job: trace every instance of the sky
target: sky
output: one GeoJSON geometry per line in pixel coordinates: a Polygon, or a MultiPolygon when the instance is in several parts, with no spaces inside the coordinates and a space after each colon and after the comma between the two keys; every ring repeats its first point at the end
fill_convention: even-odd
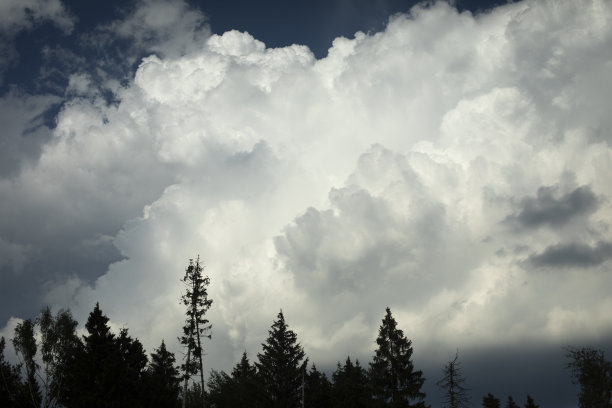
{"type": "Polygon", "coordinates": [[[349,355],[367,365],[374,351],[377,332],[387,305],[413,345],[415,366],[424,371],[427,401],[436,408],[442,399],[435,383],[458,349],[475,407],[489,391],[504,401],[509,394],[522,405],[529,393],[542,408],[577,406],[577,387],[571,384],[564,346],[599,347],[612,356],[612,115],[612,3],[602,0],[525,0],[511,3],[466,1],[422,3],[382,0],[279,2],[153,0],[119,1],[5,0],[0,3],[0,335],[10,338],[19,319],[32,318],[45,306],[69,308],[82,326],[97,301],[116,331],[125,326],[150,352],[164,340],[180,356],[176,339],[183,321],[180,280],[190,259],[200,256],[210,277],[212,339],[207,344],[206,368],[229,371],[245,350],[254,360],[280,308],[313,363],[329,372],[349,355]]]}

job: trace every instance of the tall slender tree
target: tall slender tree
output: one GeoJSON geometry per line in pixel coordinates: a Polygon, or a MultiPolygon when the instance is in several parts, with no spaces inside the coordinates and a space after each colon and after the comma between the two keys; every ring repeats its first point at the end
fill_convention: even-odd
{"type": "Polygon", "coordinates": [[[414,369],[414,365],[411,359],[413,353],[412,342],[405,337],[403,331],[397,328],[397,323],[391,314],[391,310],[387,307],[385,316],[379,329],[379,334],[376,340],[378,347],[375,353],[373,360],[370,364],[370,375],[374,398],[378,405],[385,407],[402,408],[423,408],[427,407],[424,400],[426,395],[421,389],[425,380],[422,371],[414,369]]]}
{"type": "Polygon", "coordinates": [[[200,374],[200,388],[201,392],[202,406],[205,407],[205,391],[202,342],[203,338],[211,338],[210,331],[212,326],[205,316],[212,304],[212,300],[208,298],[207,288],[210,282],[209,277],[203,275],[203,267],[198,256],[195,262],[191,259],[184,276],[181,280],[186,288],[186,292],[181,298],[181,302],[186,308],[186,320],[183,329],[183,334],[179,339],[181,343],[187,350],[185,363],[181,366],[184,373],[183,400],[183,408],[185,408],[188,382],[192,375],[200,374]]]}
{"type": "Polygon", "coordinates": [[[281,309],[269,332],[268,340],[262,344],[263,352],[258,354],[258,360],[256,364],[264,390],[269,401],[268,407],[279,408],[295,408],[299,406],[303,381],[308,360],[302,347],[297,341],[297,334],[288,328],[281,309]]]}
{"type": "Polygon", "coordinates": [[[443,389],[443,401],[444,407],[451,408],[458,408],[467,407],[469,401],[468,390],[464,385],[466,381],[461,372],[461,367],[458,358],[458,350],[455,356],[444,368],[443,372],[444,374],[442,379],[436,384],[443,389]]]}

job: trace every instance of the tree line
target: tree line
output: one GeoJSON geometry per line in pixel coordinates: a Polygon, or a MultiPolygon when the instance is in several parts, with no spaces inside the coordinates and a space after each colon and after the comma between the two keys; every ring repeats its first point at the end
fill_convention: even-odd
{"type": "MultiPolygon", "coordinates": [[[[20,362],[12,364],[5,359],[6,340],[0,337],[0,407],[115,407],[222,408],[226,407],[319,408],[429,408],[422,389],[425,379],[422,371],[416,369],[412,360],[412,343],[399,328],[390,308],[386,308],[376,340],[377,347],[371,361],[365,366],[348,356],[343,363],[339,363],[330,378],[309,361],[294,331],[290,329],[281,309],[269,330],[268,336],[254,362],[250,362],[246,352],[229,373],[212,369],[206,384],[204,380],[204,340],[210,338],[212,326],[205,315],[212,305],[207,289],[210,279],[204,275],[199,258],[190,262],[182,279],[186,289],[180,300],[185,307],[185,322],[179,340],[184,349],[182,363],[178,364],[175,355],[167,349],[164,340],[148,357],[140,341],[130,336],[127,327],[114,334],[98,302],[90,313],[82,337],[76,334],[77,323],[68,310],[60,310],[54,315],[47,306],[36,319],[23,321],[16,326],[12,343],[20,362]]],[[[580,385],[579,408],[612,408],[612,363],[606,360],[602,351],[588,348],[567,348],[567,355],[573,381],[580,385]]],[[[461,408],[471,406],[458,352],[442,371],[442,378],[436,383],[440,387],[442,407],[461,408]]],[[[490,393],[482,398],[482,408],[501,408],[501,401],[490,393]]],[[[533,399],[527,394],[524,408],[538,408],[533,399]]],[[[505,403],[505,408],[519,408],[511,395],[505,403]]]]}

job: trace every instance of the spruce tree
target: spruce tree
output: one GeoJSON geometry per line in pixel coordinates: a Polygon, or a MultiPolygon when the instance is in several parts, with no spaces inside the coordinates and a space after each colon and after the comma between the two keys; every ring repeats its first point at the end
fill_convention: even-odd
{"type": "Polygon", "coordinates": [[[443,389],[443,401],[444,407],[451,408],[460,408],[467,407],[469,400],[467,393],[468,389],[464,385],[466,381],[461,372],[460,362],[458,360],[458,350],[455,356],[443,369],[444,377],[436,384],[443,389]]]}
{"type": "MultiPolygon", "coordinates": [[[[186,320],[183,329],[183,334],[179,339],[182,345],[187,349],[186,360],[181,367],[184,373],[183,400],[183,408],[185,408],[187,401],[188,381],[192,375],[200,374],[201,405],[205,408],[205,392],[202,341],[204,337],[210,338],[211,323],[204,317],[206,313],[212,305],[212,300],[208,298],[207,287],[210,282],[209,277],[202,274],[203,268],[198,257],[195,262],[190,261],[182,281],[186,288],[186,292],[181,298],[182,303],[186,308],[186,320]]],[[[192,395],[199,388],[193,387],[192,395]]]]}
{"type": "Polygon", "coordinates": [[[494,395],[490,393],[487,394],[487,395],[483,397],[483,401],[482,404],[483,408],[500,408],[500,402],[498,398],[494,397],[494,395]]]}
{"type": "Polygon", "coordinates": [[[317,370],[316,366],[313,364],[306,377],[305,384],[305,407],[332,408],[332,386],[325,374],[317,370]]]}
{"type": "Polygon", "coordinates": [[[506,408],[520,408],[516,403],[511,396],[508,396],[508,399],[506,404],[506,408]]]}
{"type": "Polygon", "coordinates": [[[240,361],[233,369],[231,375],[229,375],[223,371],[212,371],[208,384],[210,404],[216,408],[252,408],[265,406],[259,391],[260,386],[258,381],[256,367],[250,364],[245,351],[240,361]]]}
{"type": "Polygon", "coordinates": [[[527,399],[526,401],[525,408],[539,408],[539,405],[535,404],[534,400],[533,399],[530,395],[527,395],[527,399]]]}
{"type": "Polygon", "coordinates": [[[233,386],[234,400],[233,407],[240,408],[245,408],[262,406],[262,397],[259,390],[259,381],[256,367],[249,362],[246,351],[242,355],[240,362],[236,365],[232,371],[231,376],[233,386]]]}
{"type": "Polygon", "coordinates": [[[82,407],[99,407],[112,406],[118,404],[119,381],[121,380],[120,371],[121,366],[119,349],[115,340],[115,336],[111,331],[108,324],[109,318],[103,314],[98,302],[88,317],[86,325],[87,334],[83,336],[83,347],[76,360],[76,367],[71,369],[75,383],[71,397],[71,406],[82,407]]]}
{"type": "Polygon", "coordinates": [[[288,328],[281,309],[269,332],[268,340],[262,344],[263,352],[258,354],[258,361],[256,365],[268,402],[268,407],[281,408],[295,408],[299,406],[300,402],[303,378],[306,368],[307,362],[303,348],[297,341],[297,335],[288,328]]]}
{"type": "Polygon", "coordinates": [[[174,354],[168,351],[162,339],[161,345],[151,353],[151,361],[147,369],[147,374],[149,390],[147,398],[149,407],[154,408],[169,408],[178,406],[178,401],[180,378],[178,369],[175,365],[176,360],[174,354]]]}
{"type": "Polygon", "coordinates": [[[416,407],[423,408],[427,406],[424,401],[426,395],[421,389],[425,380],[422,371],[415,369],[411,359],[413,352],[411,341],[404,336],[403,331],[397,328],[397,324],[387,306],[385,316],[379,329],[379,334],[376,340],[378,347],[375,353],[373,360],[370,364],[370,374],[373,396],[378,405],[385,407],[402,408],[416,407]]]}
{"type": "Polygon", "coordinates": [[[354,364],[348,356],[343,367],[339,361],[336,370],[332,375],[333,384],[332,387],[332,399],[334,408],[366,408],[372,405],[371,391],[369,386],[368,379],[366,372],[360,365],[358,359],[354,364]]]}

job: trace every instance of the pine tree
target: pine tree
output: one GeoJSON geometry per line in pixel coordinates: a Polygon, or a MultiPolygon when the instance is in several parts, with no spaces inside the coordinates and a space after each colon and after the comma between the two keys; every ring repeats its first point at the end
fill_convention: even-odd
{"type": "Polygon", "coordinates": [[[525,406],[525,408],[539,408],[539,405],[536,405],[534,401],[530,395],[527,395],[527,400],[525,406]]]}
{"type": "Polygon", "coordinates": [[[234,393],[234,402],[232,406],[238,408],[243,407],[243,408],[263,406],[262,403],[262,396],[260,392],[260,386],[255,365],[250,364],[245,350],[240,361],[233,369],[231,375],[234,393]]]}
{"type": "Polygon", "coordinates": [[[249,363],[246,352],[244,352],[240,361],[233,369],[231,375],[229,375],[223,371],[212,371],[208,384],[210,396],[210,404],[216,408],[245,408],[264,407],[257,375],[256,367],[249,363]]]}
{"type": "Polygon", "coordinates": [[[146,388],[146,368],[148,361],[146,354],[141,343],[137,338],[133,338],[128,335],[128,329],[122,327],[116,341],[120,356],[120,366],[119,371],[121,376],[121,380],[118,389],[118,395],[123,406],[128,406],[134,408],[143,406],[146,388]]]}
{"type": "Polygon", "coordinates": [[[465,380],[461,372],[460,362],[458,360],[458,350],[455,356],[455,358],[446,365],[443,371],[445,376],[436,384],[444,390],[443,402],[445,407],[450,408],[459,408],[466,407],[469,401],[469,398],[467,394],[468,389],[464,386],[465,380]]]}
{"type": "Polygon", "coordinates": [[[206,337],[210,338],[210,333],[211,325],[205,317],[206,313],[212,305],[212,300],[208,298],[207,287],[210,282],[209,277],[202,274],[203,269],[198,256],[195,263],[191,259],[182,280],[186,288],[186,292],[181,298],[182,303],[186,308],[186,321],[183,330],[183,335],[179,339],[181,343],[187,348],[187,354],[185,363],[181,367],[184,373],[183,402],[183,408],[186,406],[187,398],[186,399],[188,380],[193,375],[200,374],[200,385],[202,405],[205,408],[205,395],[202,338],[206,337]],[[196,361],[192,360],[192,356],[196,361]]]}
{"type": "Polygon", "coordinates": [[[258,361],[256,365],[266,396],[269,401],[268,406],[276,408],[295,408],[299,406],[303,377],[305,373],[307,362],[303,348],[297,341],[297,335],[288,328],[281,310],[269,331],[269,336],[266,342],[262,344],[263,352],[258,354],[258,361]]]}
{"type": "Polygon", "coordinates": [[[332,387],[330,382],[327,378],[325,374],[317,370],[316,366],[313,364],[305,379],[305,407],[332,408],[332,387]]]}
{"type": "Polygon", "coordinates": [[[568,348],[567,358],[571,360],[566,366],[572,370],[572,379],[574,383],[580,385],[579,404],[579,408],[608,408],[612,406],[612,363],[605,359],[603,351],[590,348],[568,348]]]}
{"type": "Polygon", "coordinates": [[[149,386],[147,399],[148,403],[147,406],[153,408],[169,408],[178,406],[178,400],[180,379],[178,369],[175,365],[176,360],[174,354],[168,351],[163,340],[161,344],[151,355],[151,361],[147,369],[148,386],[149,386]]]}
{"type": "Polygon", "coordinates": [[[506,404],[506,408],[520,408],[515,402],[511,396],[509,396],[506,404]]]}
{"type": "Polygon", "coordinates": [[[500,408],[500,401],[490,393],[487,394],[487,395],[483,397],[483,402],[482,404],[483,408],[500,408]]]}
{"type": "Polygon", "coordinates": [[[117,401],[117,390],[120,377],[120,354],[115,340],[115,336],[108,325],[109,318],[103,314],[98,302],[90,314],[85,326],[88,334],[83,336],[83,349],[77,360],[76,377],[76,383],[73,405],[83,407],[105,407],[117,401]]]}
{"type": "Polygon", "coordinates": [[[413,351],[410,340],[406,339],[402,330],[398,329],[396,321],[392,316],[390,309],[386,307],[386,314],[379,329],[379,334],[376,341],[378,348],[370,365],[370,375],[374,398],[379,405],[397,408],[411,407],[426,408],[424,400],[426,395],[420,390],[425,380],[421,370],[415,370],[411,359],[413,351]]]}
{"type": "Polygon", "coordinates": [[[332,375],[333,384],[332,387],[332,399],[334,408],[366,408],[372,405],[371,391],[370,389],[367,375],[365,371],[360,365],[358,359],[354,365],[348,356],[343,367],[338,363],[336,371],[332,375]]]}

